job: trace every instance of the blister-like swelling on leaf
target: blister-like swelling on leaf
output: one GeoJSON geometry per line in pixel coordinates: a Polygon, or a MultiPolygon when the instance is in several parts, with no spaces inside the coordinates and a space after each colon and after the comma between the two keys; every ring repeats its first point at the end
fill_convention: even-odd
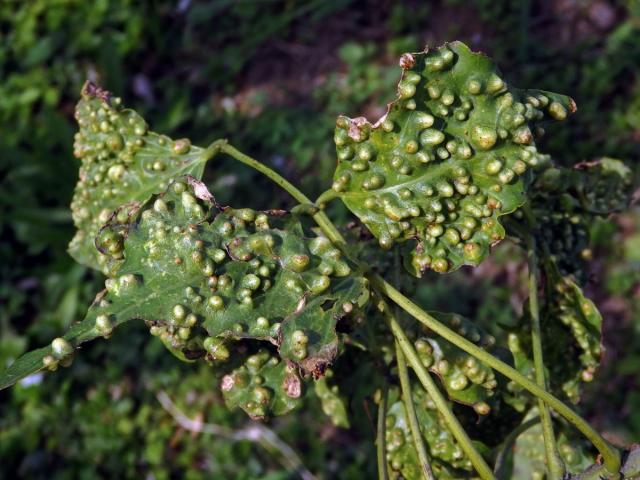
{"type": "Polygon", "coordinates": [[[93,304],[84,320],[75,324],[61,337],[54,339],[50,345],[28,352],[17,359],[5,370],[0,373],[0,390],[9,387],[24,378],[43,369],[54,371],[60,366],[66,367],[71,364],[76,350],[81,344],[101,336],[108,338],[117,326],[131,319],[126,313],[112,317],[100,316],[96,314],[96,309],[100,306],[106,306],[108,302],[104,301],[105,291],[96,296],[93,304]]]}
{"type": "MultiPolygon", "coordinates": [[[[436,478],[466,478],[473,469],[472,465],[439,414],[434,403],[420,386],[416,384],[412,387],[413,397],[417,417],[427,449],[433,472],[436,478]]],[[[389,402],[386,418],[386,438],[387,460],[392,478],[422,478],[422,473],[406,413],[405,403],[400,399],[400,393],[394,389],[390,391],[389,402]]],[[[487,448],[479,442],[473,442],[481,452],[487,448]]]]}
{"type": "Polygon", "coordinates": [[[271,355],[266,351],[261,351],[248,357],[243,365],[235,369],[221,379],[220,387],[226,404],[229,408],[240,407],[253,419],[262,419],[269,415],[284,415],[300,405],[303,391],[302,381],[299,376],[295,367],[289,366],[276,355],[271,355]]]}
{"type": "Polygon", "coordinates": [[[576,200],[575,208],[592,215],[606,215],[628,208],[633,187],[632,170],[619,160],[606,157],[595,161],[583,162],[575,165],[572,169],[556,167],[548,168],[535,184],[535,193],[543,196],[551,194],[559,195],[566,192],[576,200]]]}
{"type": "MultiPolygon", "coordinates": [[[[535,222],[534,234],[541,259],[550,256],[563,275],[574,275],[579,282],[585,277],[585,262],[591,258],[592,253],[589,247],[589,229],[595,217],[604,216],[626,209],[630,203],[632,190],[631,170],[619,160],[604,158],[597,161],[581,163],[570,169],[550,165],[538,175],[530,190],[531,195],[530,206],[535,222]]],[[[521,219],[521,227],[509,233],[522,238],[522,232],[529,232],[528,224],[521,219]]]]}
{"type": "Polygon", "coordinates": [[[477,265],[488,255],[490,247],[506,236],[498,217],[512,212],[524,203],[529,169],[546,159],[535,150],[534,135],[537,123],[549,119],[561,120],[576,109],[574,102],[568,97],[538,90],[518,90],[506,84],[489,58],[481,54],[471,52],[463,43],[455,42],[426,52],[403,55],[400,61],[403,72],[398,88],[398,99],[390,104],[387,114],[373,124],[363,118],[338,117],[335,138],[339,162],[334,177],[333,188],[351,211],[360,218],[377,238],[382,248],[390,248],[397,242],[411,241],[406,251],[405,264],[412,274],[420,276],[428,267],[440,273],[454,270],[463,265],[477,265]]]}
{"type": "Polygon", "coordinates": [[[331,385],[330,379],[334,376],[332,370],[327,370],[325,376],[314,382],[315,393],[320,400],[323,412],[330,418],[332,423],[336,426],[344,428],[349,428],[350,424],[345,401],[340,394],[337,385],[331,385]]]}
{"type": "MultiPolygon", "coordinates": [[[[548,377],[552,391],[557,394],[562,394],[574,403],[578,402],[582,383],[592,381],[601,360],[602,350],[601,339],[602,318],[594,303],[585,296],[580,288],[570,277],[562,276],[554,264],[549,261],[544,264],[545,280],[545,295],[541,304],[540,314],[542,335],[543,356],[549,372],[548,377]]],[[[530,319],[526,311],[518,329],[510,332],[508,345],[515,360],[515,367],[523,374],[531,378],[534,376],[533,357],[530,339],[530,319]]],[[[527,405],[518,394],[522,389],[511,382],[509,387],[515,398],[507,401],[520,411],[527,405]]]]}
{"type": "MultiPolygon", "coordinates": [[[[501,472],[500,480],[515,479],[540,479],[547,478],[546,457],[541,424],[537,423],[519,435],[501,472]]],[[[595,459],[593,455],[589,453],[589,444],[568,430],[565,431],[564,424],[556,423],[556,442],[558,450],[566,467],[568,473],[577,473],[593,463],[595,459]]],[[[537,416],[537,408],[528,412],[524,422],[537,416]]]]}
{"type": "Polygon", "coordinates": [[[547,279],[547,297],[541,314],[543,338],[543,349],[557,350],[554,357],[549,356],[552,384],[559,384],[570,400],[578,402],[581,382],[591,382],[601,361],[602,349],[602,317],[594,303],[584,295],[579,286],[568,277],[562,277],[552,263],[544,268],[547,279]],[[562,343],[554,349],[554,343],[562,343]]]}
{"type": "MultiPolygon", "coordinates": [[[[486,415],[490,413],[490,408],[488,402],[495,395],[498,382],[492,369],[452,344],[442,340],[438,337],[418,334],[418,338],[413,343],[417,353],[424,366],[439,377],[442,385],[451,400],[464,404],[472,406],[479,415],[486,415]]],[[[495,354],[495,338],[485,332],[472,322],[456,314],[429,312],[438,320],[456,331],[477,345],[495,354]]]]}
{"type": "Polygon", "coordinates": [[[82,91],[82,97],[76,107],[75,116],[80,128],[75,137],[74,154],[81,162],[79,176],[71,206],[73,219],[77,231],[69,246],[69,253],[80,263],[104,271],[104,256],[94,247],[94,239],[102,225],[106,223],[112,212],[123,204],[136,201],[144,202],[153,194],[164,191],[171,179],[181,174],[189,174],[201,178],[205,164],[210,155],[206,150],[191,145],[188,139],[174,140],[150,131],[144,119],[134,111],[123,107],[119,98],[87,81],[82,91]]]}
{"type": "Polygon", "coordinates": [[[188,177],[172,184],[164,194],[153,197],[139,208],[129,223],[124,225],[117,220],[106,225],[97,236],[96,245],[109,256],[106,264],[116,275],[106,281],[108,307],[100,314],[115,315],[110,309],[128,305],[127,315],[146,320],[153,334],[160,337],[167,346],[189,358],[205,355],[213,362],[224,362],[235,355],[233,343],[240,340],[265,341],[278,347],[281,357],[299,366],[307,373],[320,376],[336,355],[339,341],[334,328],[340,318],[357,311],[367,300],[366,281],[352,271],[337,249],[324,237],[307,238],[298,219],[283,212],[276,216],[248,209],[226,208],[217,213],[212,196],[200,182],[188,177]]]}

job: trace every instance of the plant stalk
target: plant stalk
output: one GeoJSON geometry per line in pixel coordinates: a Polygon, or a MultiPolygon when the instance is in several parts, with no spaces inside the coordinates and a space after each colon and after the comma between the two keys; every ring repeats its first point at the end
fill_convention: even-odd
{"type": "MultiPolygon", "coordinates": [[[[219,140],[212,143],[209,148],[214,147],[227,154],[236,160],[247,165],[265,175],[288,193],[301,204],[313,204],[312,200],[307,197],[304,193],[275,171],[262,163],[241,152],[231,145],[225,140],[219,140]]],[[[345,245],[346,243],[344,239],[324,212],[320,211],[312,216],[313,218],[331,242],[337,245],[345,245]]]]}
{"type": "Polygon", "coordinates": [[[423,476],[426,480],[435,480],[430,464],[424,440],[417,417],[413,400],[411,386],[405,357],[397,340],[395,345],[398,370],[403,399],[407,413],[407,417],[417,453],[423,476]]]}
{"type": "Polygon", "coordinates": [[[605,466],[611,474],[617,474],[620,468],[621,460],[619,451],[613,447],[592,427],[579,415],[557,398],[510,366],[441,323],[418,306],[378,275],[368,275],[372,285],[409,314],[440,336],[488,365],[523,387],[536,397],[540,398],[579,430],[596,448],[603,457],[605,466]]]}
{"type": "Polygon", "coordinates": [[[389,326],[408,362],[415,372],[424,388],[435,404],[438,411],[442,416],[447,426],[478,473],[483,480],[495,480],[492,470],[474,446],[464,429],[449,407],[446,400],[436,385],[429,373],[420,360],[411,343],[384,300],[381,300],[379,306],[389,326]]]}
{"type": "Polygon", "coordinates": [[[388,480],[388,470],[386,458],[386,414],[387,408],[388,386],[386,383],[381,395],[380,402],[378,409],[377,425],[376,444],[378,475],[379,480],[388,480]]]}
{"type": "MultiPolygon", "coordinates": [[[[535,249],[535,239],[530,235],[526,235],[528,267],[529,306],[531,321],[531,336],[536,383],[543,389],[547,389],[543,356],[538,298],[537,259],[535,249]]],[[[538,399],[538,406],[540,415],[547,466],[551,479],[562,479],[566,469],[558,450],[549,407],[542,399],[538,399]]]]}

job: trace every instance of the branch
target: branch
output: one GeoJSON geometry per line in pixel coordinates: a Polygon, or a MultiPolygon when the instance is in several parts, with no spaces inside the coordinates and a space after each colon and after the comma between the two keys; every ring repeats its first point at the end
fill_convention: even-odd
{"type": "MultiPolygon", "coordinates": [[[[536,382],[541,388],[546,389],[546,382],[542,346],[538,299],[537,266],[537,257],[535,251],[535,241],[532,235],[528,234],[525,236],[527,245],[529,295],[529,305],[531,321],[531,336],[536,382]]],[[[558,451],[549,408],[542,399],[538,399],[545,452],[548,470],[551,478],[563,478],[566,469],[558,451]]]]}
{"type": "Polygon", "coordinates": [[[378,408],[376,439],[376,446],[378,473],[379,480],[388,480],[388,470],[386,458],[386,415],[388,391],[388,385],[385,383],[378,408]]]}
{"type": "Polygon", "coordinates": [[[435,480],[430,464],[424,441],[416,413],[412,395],[411,386],[405,357],[402,351],[400,344],[396,340],[395,344],[397,364],[403,399],[407,412],[407,416],[418,457],[424,477],[428,480],[435,480]]]}

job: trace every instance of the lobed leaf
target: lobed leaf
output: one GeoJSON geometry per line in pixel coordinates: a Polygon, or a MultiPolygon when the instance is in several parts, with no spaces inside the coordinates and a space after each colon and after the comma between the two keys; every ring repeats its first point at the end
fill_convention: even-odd
{"type": "Polygon", "coordinates": [[[162,195],[153,197],[137,211],[136,218],[123,231],[121,223],[112,222],[103,229],[96,240],[98,247],[108,253],[118,277],[107,280],[108,298],[115,303],[125,302],[131,304],[136,316],[147,320],[156,335],[189,357],[207,353],[211,360],[225,360],[227,344],[244,339],[265,341],[277,346],[281,356],[318,378],[336,355],[338,343],[335,327],[338,319],[367,302],[366,281],[352,271],[337,249],[324,237],[306,238],[297,218],[280,211],[270,215],[248,209],[225,208],[214,216],[213,198],[203,185],[189,177],[186,182],[177,181],[162,195]],[[281,228],[272,227],[269,223],[279,223],[281,228]]]}
{"type": "Polygon", "coordinates": [[[77,231],[69,246],[69,254],[80,263],[107,273],[104,266],[105,258],[94,246],[94,238],[103,224],[107,222],[112,212],[125,203],[146,201],[152,194],[162,192],[174,177],[185,173],[201,179],[206,161],[211,157],[211,152],[191,145],[188,139],[174,140],[150,131],[144,119],[134,111],[122,107],[120,98],[115,97],[109,92],[87,81],[82,91],[82,97],[76,107],[75,116],[80,128],[75,137],[74,154],[81,162],[79,176],[71,206],[72,215],[77,231]]]}
{"type": "MultiPolygon", "coordinates": [[[[324,237],[306,237],[298,219],[281,211],[264,213],[246,209],[217,208],[207,188],[191,176],[176,181],[162,194],[153,196],[145,203],[132,203],[117,210],[98,234],[95,243],[104,258],[103,265],[113,276],[105,281],[105,289],[90,308],[85,319],[65,336],[74,346],[98,336],[109,336],[118,324],[134,319],[144,319],[151,330],[179,359],[191,361],[202,357],[223,370],[246,358],[248,363],[256,348],[277,349],[283,364],[319,378],[338,352],[337,322],[342,317],[356,314],[368,299],[367,282],[342,259],[339,251],[324,237]]],[[[22,358],[0,376],[1,385],[7,386],[27,374],[40,369],[49,350],[41,349],[22,358]]],[[[240,405],[255,416],[284,411],[292,405],[291,401],[281,402],[281,390],[275,390],[268,406],[248,407],[245,393],[227,393],[228,403],[240,405]]],[[[274,378],[284,375],[284,367],[268,368],[274,378]]]]}
{"type": "Polygon", "coordinates": [[[338,162],[333,187],[348,208],[364,222],[386,250],[398,242],[411,241],[405,251],[405,266],[418,277],[428,268],[441,272],[453,271],[463,265],[478,265],[488,254],[490,246],[504,239],[505,232],[498,217],[511,213],[525,202],[529,169],[546,159],[535,150],[534,135],[536,124],[547,119],[561,120],[576,109],[574,102],[568,97],[538,90],[518,90],[506,84],[491,61],[484,55],[472,52],[462,43],[456,42],[421,53],[403,55],[400,62],[403,72],[398,88],[398,99],[389,105],[387,113],[373,125],[364,118],[339,117],[334,139],[337,147],[338,162]]]}

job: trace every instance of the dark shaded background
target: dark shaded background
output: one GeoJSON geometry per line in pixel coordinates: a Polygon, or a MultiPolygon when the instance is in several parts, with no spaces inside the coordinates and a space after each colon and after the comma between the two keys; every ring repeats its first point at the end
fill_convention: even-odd
{"type": "MultiPolygon", "coordinates": [[[[202,146],[221,136],[287,175],[312,197],[328,187],[335,162],[332,141],[333,122],[338,114],[378,116],[394,94],[399,54],[457,38],[493,56],[511,83],[570,94],[578,105],[578,115],[552,130],[539,147],[564,165],[606,156],[623,159],[637,172],[640,153],[640,4],[634,0],[555,0],[331,1],[47,0],[3,0],[0,11],[0,365],[55,336],[80,317],[102,281],[97,274],[73,263],[65,250],[74,230],[68,208],[79,167],[71,152],[74,130],[72,111],[85,78],[96,80],[143,114],[156,131],[191,138],[202,146]]],[[[166,391],[188,415],[239,429],[246,421],[241,414],[226,412],[212,386],[217,382],[206,368],[181,365],[140,325],[132,325],[116,333],[111,341],[87,345],[71,369],[0,393],[0,478],[141,478],[289,478],[280,458],[249,442],[236,443],[183,431],[157,402],[156,393],[166,391]]],[[[637,390],[640,355],[640,217],[637,209],[594,225],[595,255],[587,290],[605,314],[606,361],[580,407],[610,438],[622,443],[640,439],[640,394],[637,390]]],[[[317,413],[318,405],[311,404],[304,412],[277,420],[272,426],[300,453],[307,468],[326,478],[372,478],[372,431],[337,430],[317,413]]],[[[454,309],[485,318],[508,317],[519,302],[520,260],[499,255],[481,268],[434,279],[426,294],[435,308],[454,309]]],[[[207,178],[218,199],[259,208],[287,206],[290,200],[252,172],[222,159],[208,170],[207,178]]]]}

